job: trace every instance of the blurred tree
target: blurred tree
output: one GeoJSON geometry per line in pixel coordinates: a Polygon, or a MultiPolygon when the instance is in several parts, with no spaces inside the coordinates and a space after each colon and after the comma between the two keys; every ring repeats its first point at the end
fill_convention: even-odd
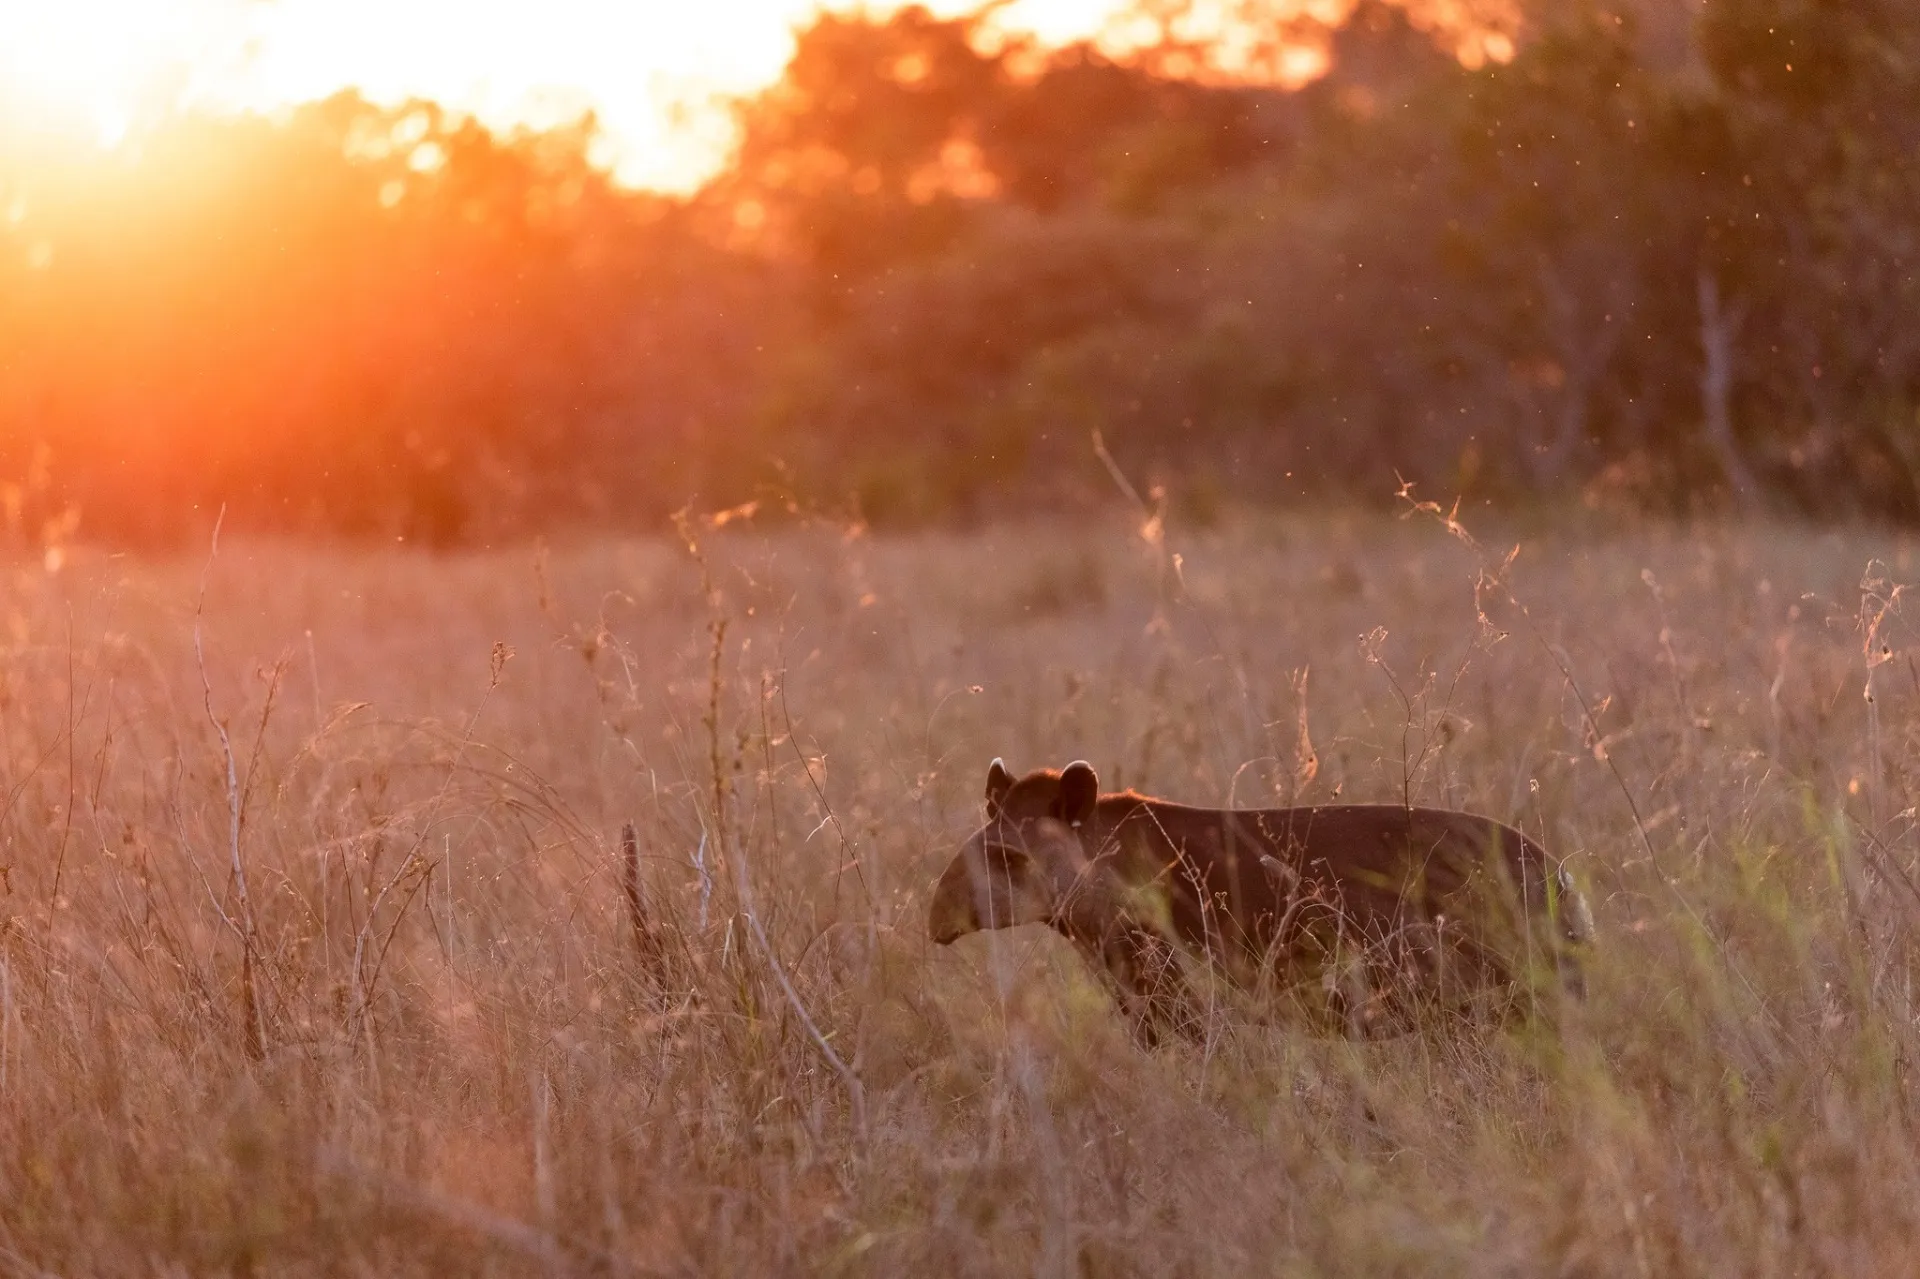
{"type": "Polygon", "coordinates": [[[1476,401],[1497,415],[1482,428],[1512,463],[1511,480],[1546,491],[1562,488],[1604,451],[1637,442],[1621,438],[1622,422],[1600,420],[1601,400],[1618,395],[1633,379],[1622,350],[1651,288],[1649,160],[1646,146],[1650,90],[1636,62],[1626,22],[1596,7],[1564,4],[1515,60],[1477,73],[1464,93],[1451,81],[1443,92],[1456,100],[1446,138],[1449,163],[1437,166],[1436,213],[1420,243],[1430,266],[1412,269],[1464,304],[1427,317],[1428,330],[1447,363],[1477,389],[1476,401]]]}
{"type": "Polygon", "coordinates": [[[420,102],[386,111],[347,94],[298,110],[287,121],[183,119],[155,132],[131,160],[18,175],[21,192],[0,271],[0,363],[9,371],[0,403],[0,473],[21,474],[33,457],[50,456],[49,501],[79,504],[90,529],[113,536],[160,536],[190,526],[224,502],[240,517],[278,525],[450,541],[557,516],[607,516],[634,498],[603,483],[615,458],[636,484],[658,483],[651,505],[683,500],[693,475],[689,433],[725,415],[757,336],[724,319],[767,307],[739,298],[760,268],[703,242],[669,201],[617,192],[585,158],[592,127],[507,139],[420,102]]]}
{"type": "MultiPolygon", "coordinates": [[[[1803,504],[1831,507],[1836,480],[1852,484],[1859,506],[1893,508],[1909,518],[1920,517],[1914,473],[1920,458],[1915,413],[1920,406],[1920,341],[1912,320],[1920,298],[1920,61],[1920,14],[1911,5],[1875,0],[1709,0],[1700,27],[1703,52],[1730,123],[1742,191],[1751,189],[1740,219],[1756,228],[1735,241],[1753,250],[1718,269],[1741,276],[1736,284],[1721,283],[1742,323],[1727,334],[1728,360],[1751,414],[1774,423],[1774,463],[1793,473],[1787,485],[1803,504]]],[[[1714,283],[1702,266],[1703,317],[1714,283]]]]}
{"type": "Polygon", "coordinates": [[[1109,485],[1087,442],[1097,428],[1128,470],[1197,493],[1389,500],[1400,475],[1440,490],[1545,502],[1613,494],[1638,503],[1920,518],[1920,284],[1920,9],[1901,0],[1517,0],[1512,4],[1152,0],[1157,41],[1052,49],[991,37],[983,16],[827,14],[803,32],[784,80],[741,106],[737,163],[690,200],[620,190],[589,161],[594,125],[502,136],[424,102],[380,109],[348,93],[275,120],[175,118],[112,160],[0,153],[0,509],[16,539],[64,536],[75,516],[95,535],[161,539],[202,527],[220,503],[254,525],[451,543],[560,522],[650,521],[692,499],[727,505],[768,490],[902,519],[1088,502],[1109,485]]]}
{"type": "Polygon", "coordinates": [[[852,281],[893,261],[937,250],[951,241],[965,221],[964,200],[993,193],[994,183],[979,162],[980,121],[1007,89],[1003,55],[985,55],[974,47],[980,17],[939,20],[915,5],[879,21],[865,16],[824,14],[801,35],[786,74],[777,85],[740,106],[742,136],[732,176],[722,182],[718,196],[744,216],[744,224],[775,251],[796,256],[823,279],[852,281]]]}

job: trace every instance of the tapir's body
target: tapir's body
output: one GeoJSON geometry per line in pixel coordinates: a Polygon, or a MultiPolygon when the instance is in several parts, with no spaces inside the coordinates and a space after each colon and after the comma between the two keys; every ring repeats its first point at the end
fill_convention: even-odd
{"type": "Polygon", "coordinates": [[[1076,944],[1105,978],[1146,1039],[1190,1021],[1176,948],[1250,987],[1270,983],[1326,1028],[1364,1034],[1401,1029],[1419,1007],[1461,1008],[1485,994],[1510,997],[1529,986],[1558,980],[1577,992],[1581,983],[1571,947],[1591,939],[1591,916],[1567,872],[1541,846],[1507,825],[1468,813],[1391,805],[1242,810],[1203,809],[1127,793],[1099,795],[1093,770],[1083,763],[1014,780],[996,760],[988,784],[988,822],[967,842],[936,888],[930,922],[932,939],[946,943],[977,929],[1046,922],[1076,944]]]}

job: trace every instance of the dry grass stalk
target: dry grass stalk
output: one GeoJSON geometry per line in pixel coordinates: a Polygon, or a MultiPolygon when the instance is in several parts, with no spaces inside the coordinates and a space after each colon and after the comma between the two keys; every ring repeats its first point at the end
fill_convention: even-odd
{"type": "MultiPolygon", "coordinates": [[[[222,917],[240,941],[242,958],[240,980],[243,1036],[247,1055],[257,1061],[265,1056],[267,1045],[265,1014],[256,988],[256,927],[241,848],[242,801],[234,753],[227,727],[214,710],[211,682],[206,665],[202,629],[207,577],[218,554],[219,536],[225,513],[223,506],[216,518],[194,612],[193,649],[201,680],[204,714],[218,736],[225,773],[230,874],[238,906],[239,920],[222,917]]],[[[60,873],[56,867],[56,889],[60,873]]]]}
{"type": "Polygon", "coordinates": [[[648,916],[641,874],[639,837],[636,825],[630,821],[623,825],[621,832],[621,882],[634,951],[643,972],[664,990],[671,985],[667,951],[648,916]]]}
{"type": "Polygon", "coordinates": [[[1908,1064],[1920,1058],[1920,640],[1893,592],[1920,575],[1920,544],[1907,536],[1758,527],[1508,531],[1526,552],[1504,567],[1418,522],[1247,519],[1206,530],[1026,524],[890,541],[817,529],[701,529],[707,573],[673,540],[576,544],[549,556],[544,608],[526,555],[250,546],[223,530],[217,560],[128,562],[75,549],[60,572],[0,565],[0,796],[0,1141],[0,1268],[52,1272],[694,1273],[1732,1275],[1911,1272],[1920,1267],[1920,1103],[1908,1064]],[[1141,1053],[1076,954],[1042,930],[1012,930],[936,952],[924,938],[927,888],[977,819],[980,768],[995,755],[1039,763],[1083,754],[1170,798],[1219,805],[1278,758],[1270,785],[1306,800],[1448,802],[1510,822],[1578,861],[1602,939],[1564,1030],[1344,1044],[1298,1033],[1241,991],[1209,993],[1199,1041],[1141,1053]],[[284,714],[273,665],[291,647],[327,677],[313,716],[284,714]],[[1016,602],[1056,568],[1100,582],[1029,615],[1016,602]],[[667,989],[649,979],[637,918],[670,962],[667,989]],[[1404,700],[1353,640],[1375,631],[1404,700]],[[59,875],[63,910],[22,927],[59,875]],[[1492,643],[1483,618],[1529,640],[1492,643]]]}

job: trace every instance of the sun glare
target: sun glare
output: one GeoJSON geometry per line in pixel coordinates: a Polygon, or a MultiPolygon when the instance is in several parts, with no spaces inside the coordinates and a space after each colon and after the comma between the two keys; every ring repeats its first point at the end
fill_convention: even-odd
{"type": "MultiPolygon", "coordinates": [[[[503,0],[477,5],[468,0],[0,0],[0,141],[12,133],[111,147],[171,110],[186,106],[272,112],[352,87],[382,106],[427,97],[499,129],[552,126],[593,111],[601,130],[596,158],[626,184],[686,191],[722,165],[735,132],[729,102],[776,80],[792,51],[795,31],[821,9],[859,7],[847,0],[709,0],[687,6],[651,0],[503,0]]],[[[1108,33],[1125,0],[1016,0],[993,12],[993,25],[1056,43],[1108,33]]],[[[947,16],[976,8],[979,0],[932,0],[928,7],[947,16]]]]}
{"type": "Polygon", "coordinates": [[[189,84],[204,59],[203,41],[211,34],[214,5],[185,0],[0,0],[0,109],[7,131],[45,137],[85,138],[109,147],[120,142],[138,121],[169,106],[189,84]]]}
{"type": "Polygon", "coordinates": [[[421,96],[473,115],[495,128],[551,126],[593,111],[605,136],[600,159],[630,184],[684,189],[698,182],[718,164],[732,135],[725,97],[747,93],[777,78],[792,48],[791,24],[813,8],[790,0],[708,0],[700,5],[624,4],[598,0],[550,0],[549,4],[476,5],[457,0],[280,0],[248,13],[247,57],[211,96],[233,106],[266,109],[323,96],[349,84],[383,105],[421,96]]]}

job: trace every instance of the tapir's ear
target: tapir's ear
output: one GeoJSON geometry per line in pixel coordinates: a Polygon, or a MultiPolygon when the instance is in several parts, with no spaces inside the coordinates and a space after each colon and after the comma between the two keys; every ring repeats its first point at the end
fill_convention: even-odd
{"type": "Polygon", "coordinates": [[[1092,766],[1083,760],[1068,765],[1061,775],[1058,806],[1060,819],[1077,827],[1092,816],[1098,796],[1098,778],[1092,766]]]}
{"type": "Polygon", "coordinates": [[[987,810],[990,817],[998,817],[1002,810],[1006,796],[1014,783],[1014,778],[1007,769],[1002,759],[996,757],[989,766],[985,792],[987,810]]]}

